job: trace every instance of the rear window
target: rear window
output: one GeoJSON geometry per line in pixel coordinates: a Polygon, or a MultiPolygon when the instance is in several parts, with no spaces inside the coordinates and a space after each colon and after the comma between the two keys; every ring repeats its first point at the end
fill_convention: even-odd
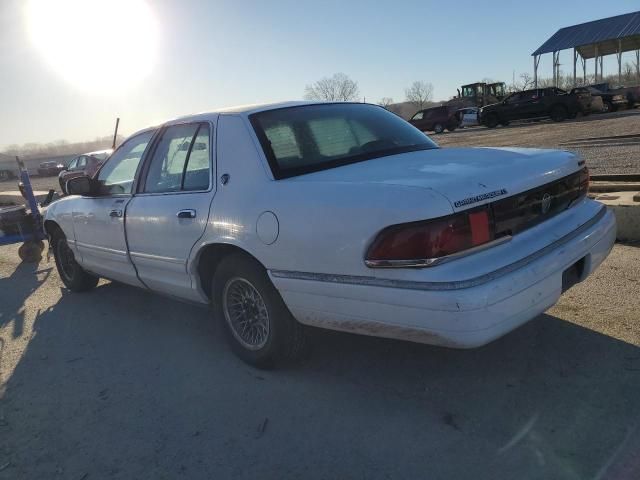
{"type": "Polygon", "coordinates": [[[250,119],[263,148],[275,178],[279,179],[332,168],[351,163],[412,151],[436,148],[438,146],[422,133],[397,116],[380,107],[371,105],[341,103],[337,104],[306,105],[265,111],[251,115],[250,119]]]}

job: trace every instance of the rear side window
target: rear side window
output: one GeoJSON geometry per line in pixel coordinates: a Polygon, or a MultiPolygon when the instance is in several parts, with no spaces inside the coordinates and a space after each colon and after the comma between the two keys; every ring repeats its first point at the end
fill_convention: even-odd
{"type": "Polygon", "coordinates": [[[205,190],[209,188],[210,166],[209,125],[202,123],[169,126],[163,131],[155,147],[147,172],[143,192],[148,193],[159,193],[176,192],[186,190],[205,190]]]}
{"type": "Polygon", "coordinates": [[[250,115],[250,120],[259,139],[275,178],[285,178],[344,165],[350,163],[412,151],[438,148],[428,137],[394,114],[380,107],[364,104],[337,103],[333,104],[305,105],[264,111],[250,115]]]}

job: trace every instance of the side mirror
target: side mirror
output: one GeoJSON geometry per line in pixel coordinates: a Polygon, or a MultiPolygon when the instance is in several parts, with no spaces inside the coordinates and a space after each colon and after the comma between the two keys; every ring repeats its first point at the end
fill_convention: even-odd
{"type": "Polygon", "coordinates": [[[80,176],[69,179],[66,184],[66,190],[69,195],[91,196],[94,191],[93,187],[93,183],[90,177],[86,176],[80,176]]]}

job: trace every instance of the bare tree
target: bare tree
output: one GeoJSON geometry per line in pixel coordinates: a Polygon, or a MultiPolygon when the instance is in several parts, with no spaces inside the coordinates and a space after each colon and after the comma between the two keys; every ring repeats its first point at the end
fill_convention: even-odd
{"type": "Polygon", "coordinates": [[[419,109],[423,109],[428,102],[432,99],[433,91],[433,85],[430,83],[422,81],[415,81],[410,87],[405,90],[406,100],[412,104],[419,109]]]}
{"type": "Polygon", "coordinates": [[[304,98],[308,100],[331,101],[355,101],[359,99],[359,90],[357,82],[353,81],[345,73],[337,73],[330,77],[324,77],[313,84],[306,86],[304,98]]]}
{"type": "Polygon", "coordinates": [[[394,103],[392,98],[388,97],[382,97],[378,103],[379,105],[388,110],[389,110],[389,107],[394,103]]]}
{"type": "Polygon", "coordinates": [[[525,72],[520,74],[517,80],[512,84],[508,86],[508,90],[513,92],[518,91],[526,90],[532,88],[533,88],[534,82],[532,76],[528,73],[525,72]]]}

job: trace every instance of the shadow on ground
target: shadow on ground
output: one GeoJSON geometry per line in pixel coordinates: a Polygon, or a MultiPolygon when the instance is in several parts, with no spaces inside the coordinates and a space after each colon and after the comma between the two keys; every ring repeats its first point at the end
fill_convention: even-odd
{"type": "MultiPolygon", "coordinates": [[[[628,452],[638,452],[637,431],[640,413],[640,350],[636,347],[551,316],[543,316],[495,343],[478,350],[456,351],[402,342],[313,330],[311,354],[300,365],[268,373],[245,366],[230,353],[217,326],[213,325],[206,310],[185,305],[125,286],[108,283],[85,295],[64,294],[56,304],[37,316],[31,341],[0,399],[0,478],[138,479],[187,478],[402,478],[547,479],[638,478],[610,473],[630,470],[628,452]]],[[[10,281],[19,283],[26,296],[36,284],[21,278],[28,273],[22,270],[10,281]]],[[[18,297],[9,309],[19,310],[18,297]]]]}

